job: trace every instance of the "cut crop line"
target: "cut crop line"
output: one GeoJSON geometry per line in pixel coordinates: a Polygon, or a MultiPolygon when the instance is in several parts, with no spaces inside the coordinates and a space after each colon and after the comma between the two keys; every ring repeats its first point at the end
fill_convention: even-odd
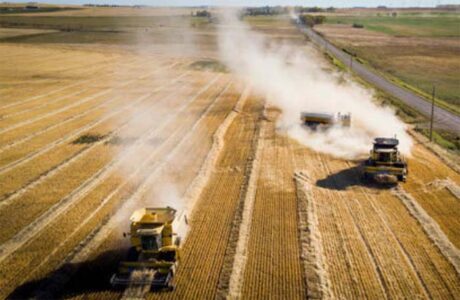
{"type": "MultiPolygon", "coordinates": [[[[430,292],[419,271],[418,271],[412,258],[398,237],[389,224],[388,218],[382,210],[374,203],[375,201],[373,196],[368,194],[366,190],[362,187],[359,187],[359,189],[364,196],[369,202],[372,208],[376,213],[382,222],[380,223],[386,228],[390,235],[396,242],[400,251],[408,264],[418,279],[420,284],[424,291],[426,298],[431,299],[433,298],[430,292]]],[[[347,161],[348,168],[353,166],[347,161]]],[[[359,177],[358,172],[355,172],[358,179],[359,177]]],[[[354,201],[358,201],[354,198],[353,199],[354,201]]]]}
{"type": "MultiPolygon", "coordinates": [[[[105,60],[107,61],[103,61],[96,65],[92,64],[89,66],[80,66],[73,68],[73,70],[85,68],[85,73],[81,77],[87,77],[87,75],[95,76],[95,73],[89,70],[96,68],[100,69],[96,73],[101,73],[108,67],[110,60],[105,60]]],[[[25,100],[21,101],[17,101],[9,105],[13,106],[13,107],[21,104],[25,104],[33,100],[35,100],[50,94],[49,94],[35,96],[25,100]]],[[[36,108],[34,105],[33,107],[3,115],[2,117],[5,118],[24,113],[32,110],[36,108]]],[[[85,79],[74,84],[69,85],[67,88],[73,87],[77,85],[82,85],[93,80],[93,78],[85,79]]],[[[49,102],[46,102],[37,107],[41,107],[48,104],[48,103],[52,103],[57,101],[57,99],[61,99],[77,94],[72,92],[72,94],[68,94],[49,102]]],[[[129,62],[125,64],[128,65],[134,62],[134,59],[129,62]]],[[[6,109],[8,105],[0,108],[0,110],[6,109]]],[[[53,93],[56,92],[61,91],[61,89],[52,91],[53,93]]],[[[48,79],[43,80],[44,83],[50,80],[48,79]]],[[[34,80],[33,83],[37,83],[37,80],[34,80]]],[[[80,88],[77,93],[81,92],[80,88]]],[[[53,72],[59,72],[58,70],[53,72]]],[[[68,71],[69,69],[65,70],[68,71]]]]}
{"type": "MultiPolygon", "coordinates": [[[[15,161],[11,162],[4,166],[0,167],[0,175],[5,173],[18,166],[28,162],[51,149],[68,141],[73,139],[83,132],[89,130],[94,127],[95,127],[115,115],[120,111],[124,109],[123,107],[107,115],[102,118],[95,121],[82,127],[68,135],[61,138],[34,152],[30,153],[27,155],[15,161]]],[[[108,92],[105,91],[98,93],[99,95],[104,94],[108,92]]],[[[97,96],[91,96],[92,99],[97,96]]]]}
{"type": "MultiPolygon", "coordinates": [[[[62,263],[76,263],[79,261],[83,261],[92,253],[92,249],[97,248],[121,221],[125,211],[139,199],[144,191],[151,185],[152,179],[156,177],[168,161],[175,155],[178,150],[193,133],[195,128],[203,121],[205,117],[220,97],[229,87],[229,82],[226,87],[222,90],[198,119],[180,142],[174,145],[166,158],[148,168],[153,171],[143,182],[137,189],[122,205],[107,223],[103,224],[97,229],[97,233],[91,238],[82,249],[79,245],[79,250],[71,252],[72,256],[63,261],[62,263]]],[[[84,219],[77,228],[48,255],[35,269],[39,268],[47,263],[49,259],[83,227],[118,193],[133,179],[144,170],[147,165],[152,162],[156,155],[161,152],[161,148],[166,147],[169,141],[173,139],[174,134],[170,134],[165,141],[150,154],[145,163],[140,166],[121,184],[101,201],[97,207],[93,210],[91,214],[84,219]]],[[[217,76],[208,85],[191,99],[195,99],[221,76],[217,76]]],[[[181,110],[171,117],[172,121],[179,113],[183,112],[188,105],[185,105],[181,110]]],[[[162,127],[155,131],[160,132],[167,126],[166,122],[162,127]]],[[[177,132],[181,131],[178,128],[177,132]]]]}
{"type": "MultiPolygon", "coordinates": [[[[114,97],[109,100],[101,103],[91,108],[76,115],[72,115],[71,117],[64,119],[60,122],[44,128],[41,130],[36,132],[17,140],[15,140],[4,146],[0,148],[0,153],[18,144],[25,142],[38,135],[46,132],[60,126],[65,124],[79,117],[87,115],[90,112],[100,107],[102,107],[116,100],[118,98],[114,97]]],[[[162,71],[164,69],[162,69],[158,71],[162,71]]]]}
{"type": "Polygon", "coordinates": [[[296,185],[297,197],[298,201],[299,227],[299,232],[301,252],[301,258],[303,262],[307,289],[307,294],[309,299],[335,299],[332,289],[326,265],[324,262],[325,255],[323,250],[321,232],[319,228],[319,223],[312,193],[310,179],[306,171],[295,171],[294,178],[296,185]],[[311,273],[314,273],[316,278],[311,281],[311,273]]]}
{"type": "MultiPolygon", "coordinates": [[[[0,111],[1,110],[12,107],[27,103],[34,100],[48,96],[66,89],[74,87],[87,82],[94,81],[94,77],[89,79],[85,79],[85,80],[70,84],[51,91],[44,94],[34,96],[27,98],[23,100],[17,101],[14,102],[0,107],[0,111]]],[[[95,73],[91,71],[85,72],[89,74],[93,74],[95,73]]],[[[129,62],[130,63],[133,61],[129,62]]],[[[101,66],[96,66],[99,67],[101,66]]]]}
{"type": "Polygon", "coordinates": [[[101,103],[89,109],[65,119],[61,122],[56,123],[24,137],[13,141],[0,148],[0,154],[6,150],[23,143],[28,141],[37,136],[52,130],[53,129],[68,123],[74,120],[85,116],[98,109],[118,100],[120,98],[114,97],[109,100],[101,103]]]}
{"type": "Polygon", "coordinates": [[[248,257],[247,248],[251,231],[252,217],[256,195],[257,187],[257,182],[259,177],[261,164],[261,157],[264,146],[264,142],[266,127],[266,120],[260,120],[260,126],[257,138],[255,142],[255,150],[249,177],[247,188],[244,195],[244,201],[241,222],[239,225],[239,232],[233,262],[233,266],[229,280],[228,297],[234,299],[241,299],[245,268],[248,257]]]}
{"type": "Polygon", "coordinates": [[[73,206],[88,193],[107,177],[109,176],[112,170],[121,165],[123,160],[131,154],[131,150],[133,150],[144,141],[147,140],[173,120],[174,116],[186,109],[190,103],[191,103],[212,85],[220,77],[218,75],[194,96],[185,102],[179,111],[175,111],[175,114],[170,116],[163,124],[163,126],[154,128],[135,143],[129,147],[129,148],[119,160],[114,160],[87,180],[70,194],[51,207],[42,215],[23,229],[11,239],[0,246],[0,263],[13,252],[26,243],[53,220],[69,208],[73,206]]]}
{"type": "Polygon", "coordinates": [[[202,165],[198,174],[194,179],[184,194],[185,203],[187,203],[187,213],[188,219],[192,219],[196,203],[200,197],[210,178],[218,161],[221,152],[225,144],[225,136],[230,126],[238,115],[238,111],[241,111],[248,99],[250,92],[250,87],[246,87],[240,96],[232,111],[227,116],[223,122],[219,126],[213,136],[213,143],[210,150],[207,155],[203,164],[202,165]]]}
{"type": "Polygon", "coordinates": [[[452,243],[441,229],[435,220],[431,218],[427,212],[422,208],[412,196],[401,187],[399,186],[393,190],[393,194],[399,198],[409,212],[417,221],[422,227],[429,239],[433,241],[443,255],[453,266],[458,274],[460,274],[460,251],[452,243]]]}
{"type": "MultiPolygon", "coordinates": [[[[165,166],[169,161],[176,156],[177,152],[182,146],[185,142],[189,140],[192,136],[197,127],[202,123],[205,118],[221,97],[227,90],[230,87],[231,83],[228,83],[224,89],[218,94],[212,102],[201,115],[199,119],[195,122],[193,126],[181,140],[168,154],[166,157],[152,167],[152,172],[144,181],[127,201],[123,204],[123,208],[119,210],[119,213],[124,214],[124,212],[134,209],[133,206],[138,204],[138,203],[152,185],[158,178],[158,176],[162,171],[165,166]]],[[[128,286],[125,290],[124,294],[128,295],[135,294],[135,287],[128,286]]],[[[139,298],[143,298],[144,294],[138,294],[139,298]]],[[[184,242],[187,236],[185,236],[182,242],[184,242]]],[[[122,299],[128,299],[123,296],[122,299]]],[[[116,220],[120,217],[115,217],[116,220]]],[[[188,213],[187,211],[182,213],[188,213]]],[[[152,158],[150,156],[150,161],[152,158]]],[[[114,229],[112,228],[110,232],[114,229]]]]}
{"type": "MultiPolygon", "coordinates": [[[[388,299],[389,295],[389,289],[386,282],[384,278],[383,272],[380,265],[379,265],[375,254],[368,240],[365,236],[363,230],[360,225],[359,226],[355,215],[352,211],[348,202],[340,192],[339,195],[341,199],[343,199],[342,203],[344,203],[351,220],[356,233],[357,233],[359,238],[365,247],[367,253],[371,263],[373,267],[373,270],[377,276],[380,285],[384,294],[385,299],[388,299]]],[[[317,153],[317,155],[322,163],[323,168],[327,171],[327,174],[333,174],[329,166],[325,160],[323,155],[317,153]]],[[[334,182],[338,186],[337,178],[333,178],[334,182]]]]}
{"type": "Polygon", "coordinates": [[[43,107],[45,107],[49,105],[63,100],[76,95],[81,94],[91,89],[92,88],[87,88],[81,89],[75,92],[66,95],[43,103],[39,105],[28,108],[23,110],[2,115],[2,121],[12,117],[27,113],[32,111],[37,110],[43,107]]]}
{"type": "MultiPolygon", "coordinates": [[[[108,94],[108,93],[116,91],[118,89],[129,85],[136,81],[144,79],[156,73],[161,70],[156,70],[146,75],[143,75],[125,82],[116,88],[112,88],[106,89],[90,96],[84,98],[72,104],[58,109],[46,114],[35,117],[30,119],[10,126],[0,130],[0,134],[10,131],[19,127],[33,123],[37,121],[57,114],[68,110],[74,107],[76,107],[102,95],[108,94]]],[[[173,67],[179,63],[175,63],[165,68],[173,67]]]]}
{"type": "MultiPolygon", "coordinates": [[[[23,194],[37,185],[41,183],[51,177],[70,164],[77,160],[98,145],[102,144],[106,142],[115,135],[128,125],[128,121],[119,128],[115,130],[99,141],[89,146],[82,149],[55,167],[43,173],[24,186],[8,195],[0,202],[0,209],[4,206],[9,204],[23,194]]],[[[173,84],[189,73],[188,70],[176,78],[172,80],[169,84],[157,88],[153,91],[147,95],[142,96],[137,99],[129,104],[117,110],[118,113],[123,110],[125,110],[147,99],[159,91],[173,84]]],[[[174,96],[172,94],[166,98],[174,96]]]]}

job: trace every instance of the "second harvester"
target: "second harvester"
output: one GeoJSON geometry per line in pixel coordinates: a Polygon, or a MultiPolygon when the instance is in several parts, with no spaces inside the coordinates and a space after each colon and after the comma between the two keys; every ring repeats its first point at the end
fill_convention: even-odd
{"type": "Polygon", "coordinates": [[[407,164],[401,155],[397,148],[399,141],[395,138],[375,138],[373,148],[370,152],[370,156],[364,165],[364,179],[372,179],[381,183],[390,183],[400,181],[406,182],[408,171],[407,164]]]}

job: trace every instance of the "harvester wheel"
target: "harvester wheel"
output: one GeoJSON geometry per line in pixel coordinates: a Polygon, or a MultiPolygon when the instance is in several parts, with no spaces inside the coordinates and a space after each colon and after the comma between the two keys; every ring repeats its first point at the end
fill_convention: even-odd
{"type": "Polygon", "coordinates": [[[366,172],[364,172],[363,175],[363,180],[367,182],[368,180],[369,182],[370,177],[368,173],[366,172]]]}
{"type": "Polygon", "coordinates": [[[397,177],[398,181],[405,182],[406,182],[406,176],[402,175],[398,175],[397,177]]]}

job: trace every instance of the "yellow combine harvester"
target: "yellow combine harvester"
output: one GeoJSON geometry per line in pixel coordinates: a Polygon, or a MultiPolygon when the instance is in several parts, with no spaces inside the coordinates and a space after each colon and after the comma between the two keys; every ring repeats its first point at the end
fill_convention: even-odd
{"type": "Polygon", "coordinates": [[[400,181],[405,182],[408,172],[407,164],[401,155],[397,148],[399,141],[395,138],[375,138],[373,148],[370,152],[370,158],[365,162],[364,169],[364,179],[372,179],[378,182],[385,183],[390,183],[400,181]]]}
{"type": "Polygon", "coordinates": [[[180,255],[179,250],[181,239],[177,232],[186,232],[187,220],[184,213],[178,214],[176,210],[167,206],[166,208],[145,208],[135,211],[130,218],[131,224],[129,233],[124,233],[125,236],[129,235],[132,246],[129,251],[127,260],[120,263],[118,273],[113,275],[111,279],[111,283],[114,287],[127,286],[149,286],[153,289],[173,289],[172,280],[179,261],[180,255]]]}
{"type": "Polygon", "coordinates": [[[346,114],[336,113],[338,114],[317,113],[305,112],[301,112],[301,120],[304,125],[316,130],[320,128],[327,129],[331,127],[336,125],[344,127],[351,127],[351,113],[346,114]]]}

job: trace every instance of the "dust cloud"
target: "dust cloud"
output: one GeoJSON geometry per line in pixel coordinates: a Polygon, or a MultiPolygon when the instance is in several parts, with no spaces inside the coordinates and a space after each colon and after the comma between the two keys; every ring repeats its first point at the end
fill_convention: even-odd
{"type": "Polygon", "coordinates": [[[396,117],[392,109],[380,106],[374,102],[372,93],[339,74],[328,72],[323,58],[310,46],[302,47],[271,41],[263,35],[251,30],[248,25],[238,19],[234,11],[228,11],[222,15],[222,24],[219,28],[219,47],[221,60],[228,66],[231,71],[249,81],[256,91],[264,95],[269,103],[282,109],[283,113],[277,124],[278,130],[287,134],[314,150],[332,155],[339,158],[354,159],[366,157],[375,137],[397,137],[400,141],[400,149],[403,154],[409,155],[412,144],[412,140],[406,131],[406,125],[396,117]],[[351,113],[352,124],[351,128],[334,127],[326,131],[314,131],[303,127],[300,121],[300,115],[302,111],[334,114],[339,113],[351,113]]]}

